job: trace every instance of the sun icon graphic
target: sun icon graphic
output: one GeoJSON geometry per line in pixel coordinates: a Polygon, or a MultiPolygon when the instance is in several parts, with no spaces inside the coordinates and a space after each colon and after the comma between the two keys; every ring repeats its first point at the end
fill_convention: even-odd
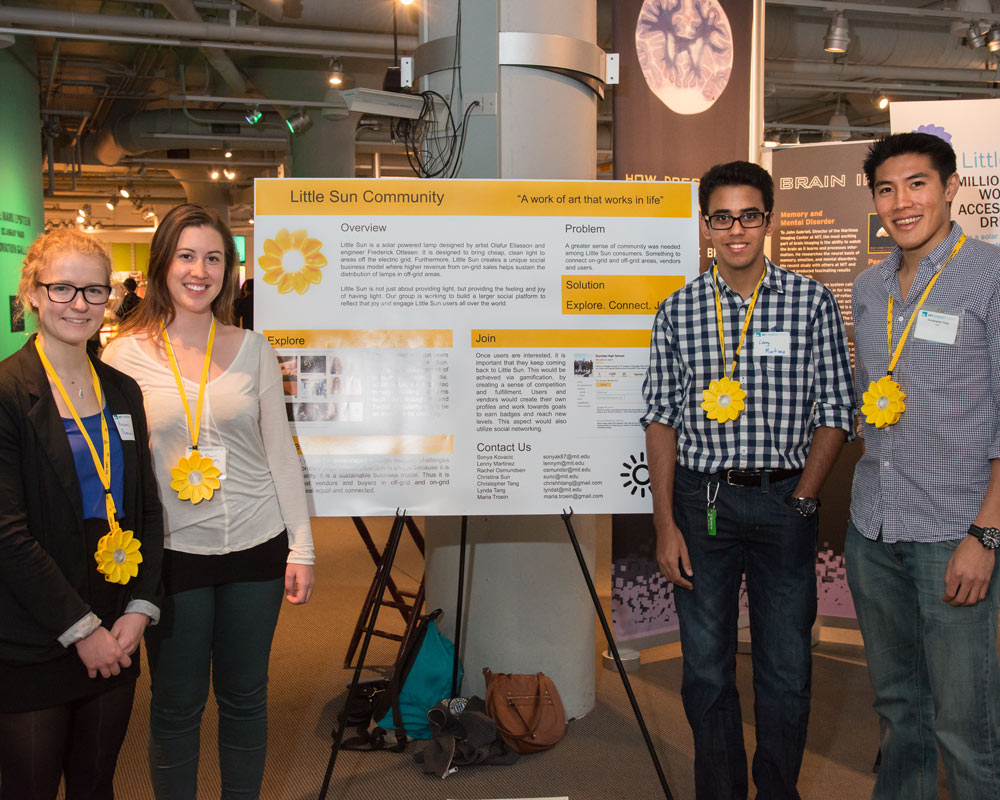
{"type": "Polygon", "coordinates": [[[640,497],[645,497],[650,483],[649,477],[648,466],[645,462],[645,452],[640,452],[638,458],[634,455],[629,455],[629,461],[622,462],[623,471],[619,476],[625,479],[622,487],[630,490],[630,495],[640,493],[640,497]]]}
{"type": "Polygon", "coordinates": [[[282,228],[273,239],[266,239],[263,246],[265,254],[258,258],[258,264],[264,271],[263,278],[264,282],[275,285],[280,293],[288,293],[294,290],[303,295],[312,285],[320,283],[322,276],[321,269],[327,265],[327,261],[321,250],[322,242],[314,238],[309,238],[306,229],[301,229],[291,232],[282,228]]]}

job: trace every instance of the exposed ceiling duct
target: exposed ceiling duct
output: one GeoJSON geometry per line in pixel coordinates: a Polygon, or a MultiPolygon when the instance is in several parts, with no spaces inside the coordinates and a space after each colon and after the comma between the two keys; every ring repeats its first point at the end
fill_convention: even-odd
{"type": "Polygon", "coordinates": [[[287,142],[287,135],[283,132],[284,126],[249,126],[240,112],[214,111],[201,122],[176,109],[163,109],[124,116],[98,133],[94,147],[94,154],[101,163],[109,166],[118,164],[125,155],[135,155],[158,150],[198,148],[207,149],[221,149],[225,143],[238,141],[241,150],[282,150],[287,142]]]}
{"type": "MultiPolygon", "coordinates": [[[[272,26],[239,25],[154,18],[131,17],[0,5],[0,24],[7,25],[33,26],[45,29],[48,35],[58,36],[59,31],[82,33],[97,35],[113,33],[145,37],[161,36],[185,38],[190,46],[198,46],[205,42],[230,42],[323,48],[332,54],[337,50],[371,50],[386,53],[392,53],[393,40],[391,34],[308,29],[272,26]]],[[[410,51],[418,44],[415,35],[399,36],[399,47],[410,51]]]]}
{"type": "MultiPolygon", "coordinates": [[[[236,66],[222,48],[205,46],[200,49],[208,62],[219,74],[232,93],[237,94],[244,94],[247,90],[246,81],[236,66]]],[[[191,0],[161,0],[165,8],[177,19],[192,22],[203,23],[202,19],[191,0]]]]}

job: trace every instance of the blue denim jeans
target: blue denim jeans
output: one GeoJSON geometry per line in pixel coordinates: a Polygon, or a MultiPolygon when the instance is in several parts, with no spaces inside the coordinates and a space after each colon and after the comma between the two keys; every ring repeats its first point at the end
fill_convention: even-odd
{"type": "Polygon", "coordinates": [[[166,597],[162,624],[148,629],[146,636],[151,673],[151,693],[149,753],[151,779],[156,800],[194,800],[197,794],[201,718],[208,695],[210,675],[219,711],[219,755],[223,800],[254,800],[259,797],[265,762],[267,739],[267,684],[269,653],[283,594],[284,579],[266,581],[233,583],[188,590],[166,597]]]}
{"type": "Polygon", "coordinates": [[[944,760],[950,794],[954,800],[995,800],[1000,797],[1000,665],[997,652],[998,610],[1000,606],[1000,575],[995,567],[987,598],[971,607],[955,607],[943,602],[945,569],[960,540],[931,543],[868,541],[852,522],[848,527],[845,551],[847,574],[864,642],[881,730],[882,761],[872,800],[934,800],[938,793],[938,747],[944,760]]]}
{"type": "Polygon", "coordinates": [[[815,558],[817,519],[804,518],[784,503],[797,484],[797,476],[759,487],[735,487],[677,466],[674,489],[674,516],[686,542],[694,574],[692,591],[674,586],[683,653],[682,701],[694,735],[696,797],[700,800],[746,800],[748,791],[747,766],[740,705],[735,680],[739,591],[742,575],[746,573],[750,618],[757,746],[752,771],[759,798],[770,800],[798,800],[796,785],[805,745],[811,691],[811,630],[817,611],[815,558]],[[716,536],[707,535],[706,491],[718,485],[716,536]]]}

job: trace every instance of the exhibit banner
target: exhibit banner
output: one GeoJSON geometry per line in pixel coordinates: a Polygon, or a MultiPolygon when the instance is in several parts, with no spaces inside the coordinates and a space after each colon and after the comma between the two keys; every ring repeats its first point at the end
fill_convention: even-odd
{"type": "MultiPolygon", "coordinates": [[[[751,78],[754,60],[754,3],[743,0],[619,0],[613,4],[613,48],[620,53],[620,80],[614,91],[614,174],[617,179],[644,181],[698,180],[712,165],[749,157],[751,124],[751,78]]],[[[706,268],[714,255],[706,244],[702,249],[702,268],[706,268]]]]}
{"type": "MultiPolygon", "coordinates": [[[[619,53],[619,84],[614,87],[614,178],[647,182],[696,180],[713,165],[748,158],[751,151],[752,88],[759,29],[754,8],[764,5],[744,0],[617,0],[613,4],[613,49],[619,53]]],[[[664,631],[676,631],[671,594],[662,590],[658,568],[650,546],[651,520],[632,516],[616,516],[613,521],[613,566],[612,607],[616,636],[643,641],[664,631]]],[[[707,269],[715,255],[708,239],[696,244],[701,270],[707,269]]]]}
{"type": "Polygon", "coordinates": [[[552,514],[571,506],[576,513],[647,513],[651,510],[641,417],[651,324],[660,301],[698,273],[696,205],[692,183],[659,183],[475,180],[425,181],[272,179],[256,181],[255,238],[256,277],[255,323],[278,352],[288,413],[304,463],[312,513],[325,516],[390,515],[404,507],[411,515],[552,514]]]}
{"type": "Polygon", "coordinates": [[[893,133],[917,131],[936,135],[949,142],[955,151],[961,186],[951,208],[952,217],[968,235],[993,244],[1000,244],[1000,149],[997,145],[996,131],[1000,121],[1000,98],[967,100],[893,102],[890,107],[890,122],[893,133]]]}
{"type": "MultiPolygon", "coordinates": [[[[772,152],[771,169],[775,187],[774,226],[771,239],[771,257],[778,265],[823,282],[835,296],[844,319],[853,363],[854,333],[851,304],[853,282],[865,269],[882,261],[895,246],[880,225],[862,167],[870,142],[843,142],[778,148],[772,152]]],[[[852,618],[856,615],[846,579],[844,549],[854,467],[862,454],[863,444],[857,440],[844,446],[822,489],[817,556],[817,582],[818,612],[821,618],[852,618]]]]}

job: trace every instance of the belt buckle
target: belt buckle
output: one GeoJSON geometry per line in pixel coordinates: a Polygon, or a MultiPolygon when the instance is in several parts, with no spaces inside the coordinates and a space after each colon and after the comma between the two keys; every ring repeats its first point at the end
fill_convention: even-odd
{"type": "Polygon", "coordinates": [[[725,471],[726,479],[726,483],[731,486],[741,487],[744,485],[741,483],[733,483],[731,479],[732,473],[740,471],[738,470],[730,469],[725,471]]]}

